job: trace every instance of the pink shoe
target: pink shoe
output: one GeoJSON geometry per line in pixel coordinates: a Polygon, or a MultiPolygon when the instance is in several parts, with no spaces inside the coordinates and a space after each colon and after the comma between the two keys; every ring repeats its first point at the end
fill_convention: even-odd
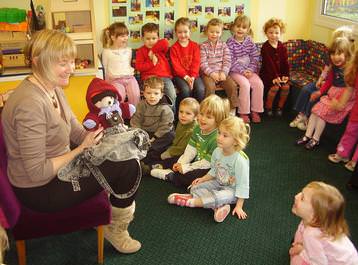
{"type": "Polygon", "coordinates": [[[240,114],[240,118],[242,118],[245,123],[250,123],[250,120],[249,115],[245,114],[240,114]]]}
{"type": "Polygon", "coordinates": [[[227,216],[230,212],[230,205],[226,204],[228,205],[224,205],[218,208],[214,209],[214,219],[215,221],[220,223],[224,221],[227,216]]]}
{"type": "Polygon", "coordinates": [[[260,123],[261,121],[261,119],[259,113],[255,112],[252,112],[251,115],[251,119],[253,123],[260,123]]]}
{"type": "Polygon", "coordinates": [[[179,206],[188,206],[188,200],[193,198],[191,194],[185,194],[173,193],[169,195],[167,200],[169,204],[175,204],[179,206]]]}

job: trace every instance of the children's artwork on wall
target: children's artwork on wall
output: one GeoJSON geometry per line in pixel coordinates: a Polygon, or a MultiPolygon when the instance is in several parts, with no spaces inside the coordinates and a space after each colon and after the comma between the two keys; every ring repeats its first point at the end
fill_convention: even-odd
{"type": "MultiPolygon", "coordinates": [[[[142,45],[141,36],[141,27],[146,23],[151,22],[159,25],[159,38],[167,38],[172,45],[174,42],[174,36],[173,31],[175,20],[177,19],[175,10],[178,10],[179,1],[171,0],[108,0],[110,9],[110,19],[109,24],[116,22],[124,22],[127,26],[130,32],[129,41],[129,46],[132,48],[137,48],[142,45]]],[[[196,27],[198,30],[198,21],[196,21],[196,27]]],[[[198,0],[195,5],[200,5],[198,0]]]]}
{"type": "Polygon", "coordinates": [[[229,36],[231,36],[230,28],[231,24],[237,15],[244,14],[244,13],[249,14],[250,0],[208,0],[204,1],[194,0],[187,0],[187,13],[190,20],[193,27],[195,20],[195,30],[192,26],[192,39],[200,43],[207,39],[205,35],[205,29],[207,22],[211,19],[215,17],[219,18],[223,21],[224,25],[224,30],[222,40],[226,41],[229,36]]]}

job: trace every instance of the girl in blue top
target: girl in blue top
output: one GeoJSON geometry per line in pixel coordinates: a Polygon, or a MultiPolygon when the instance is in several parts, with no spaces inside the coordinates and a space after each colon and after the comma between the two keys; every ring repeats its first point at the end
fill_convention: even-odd
{"type": "Polygon", "coordinates": [[[232,212],[233,215],[237,215],[239,219],[246,219],[247,215],[243,208],[244,200],[249,198],[249,160],[246,154],[242,151],[246,146],[249,140],[249,127],[241,118],[235,117],[229,117],[222,121],[219,127],[219,132],[217,138],[217,147],[212,154],[210,171],[202,177],[195,179],[191,184],[190,194],[182,194],[174,193],[168,196],[168,203],[175,204],[181,206],[210,208],[214,210],[214,220],[222,223],[230,211],[230,204],[236,203],[234,210],[232,212]]]}

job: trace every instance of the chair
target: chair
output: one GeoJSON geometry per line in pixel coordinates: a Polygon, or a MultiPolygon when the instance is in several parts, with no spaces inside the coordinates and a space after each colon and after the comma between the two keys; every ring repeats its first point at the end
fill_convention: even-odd
{"type": "Polygon", "coordinates": [[[3,138],[1,122],[0,124],[0,203],[8,223],[15,239],[18,256],[19,265],[26,265],[26,255],[25,240],[59,234],[68,233],[82,229],[97,227],[98,245],[98,263],[103,265],[103,253],[104,243],[103,226],[110,222],[111,213],[111,209],[107,194],[103,192],[88,200],[80,204],[59,212],[51,213],[44,213],[36,212],[27,208],[20,204],[15,195],[9,182],[7,174],[7,158],[5,146],[3,138]]]}

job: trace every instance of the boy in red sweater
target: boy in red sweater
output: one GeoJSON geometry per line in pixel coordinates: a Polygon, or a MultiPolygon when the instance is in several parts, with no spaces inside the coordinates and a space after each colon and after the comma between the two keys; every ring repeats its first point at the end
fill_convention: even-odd
{"type": "Polygon", "coordinates": [[[142,28],[142,37],[144,45],[136,51],[136,62],[135,67],[140,73],[143,81],[150,77],[155,76],[159,77],[163,80],[164,84],[164,92],[169,98],[171,102],[168,102],[174,110],[175,107],[176,95],[175,89],[171,79],[172,77],[170,66],[168,61],[166,55],[169,49],[169,42],[165,39],[159,39],[159,26],[154,23],[146,23],[142,28]]]}

